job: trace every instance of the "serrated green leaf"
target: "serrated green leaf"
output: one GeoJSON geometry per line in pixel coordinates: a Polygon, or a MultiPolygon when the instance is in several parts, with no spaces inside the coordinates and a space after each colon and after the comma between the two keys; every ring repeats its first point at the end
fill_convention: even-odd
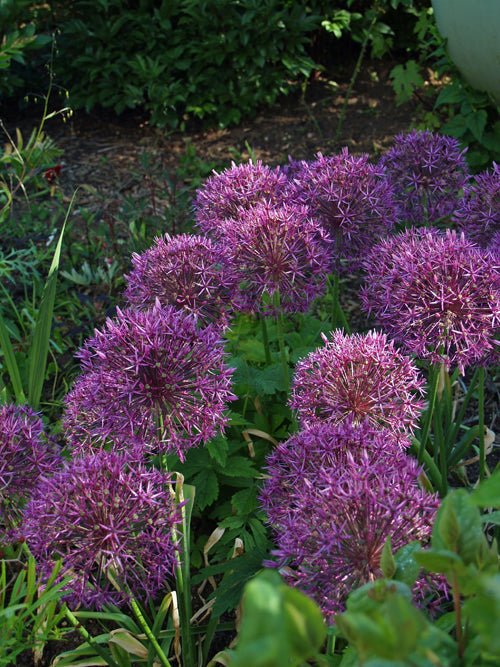
{"type": "Polygon", "coordinates": [[[254,485],[250,487],[237,492],[231,497],[231,505],[236,513],[241,516],[245,516],[249,514],[258,507],[257,493],[257,489],[254,485]]]}
{"type": "Polygon", "coordinates": [[[201,511],[213,503],[217,499],[219,491],[219,486],[216,473],[210,468],[208,468],[201,472],[200,472],[193,478],[192,483],[196,490],[195,502],[201,511]]]}
{"type": "Polygon", "coordinates": [[[212,459],[214,459],[220,467],[224,467],[226,463],[229,449],[228,440],[221,435],[215,437],[211,439],[206,443],[206,447],[212,459]]]}
{"type": "Polygon", "coordinates": [[[230,477],[235,477],[254,478],[257,473],[252,461],[248,458],[240,456],[231,456],[228,461],[228,465],[224,468],[223,475],[230,477]]]}
{"type": "Polygon", "coordinates": [[[255,370],[253,377],[253,386],[255,389],[257,394],[266,394],[270,395],[274,394],[278,391],[286,391],[288,387],[284,375],[283,368],[281,363],[276,363],[262,370],[255,370]]]}

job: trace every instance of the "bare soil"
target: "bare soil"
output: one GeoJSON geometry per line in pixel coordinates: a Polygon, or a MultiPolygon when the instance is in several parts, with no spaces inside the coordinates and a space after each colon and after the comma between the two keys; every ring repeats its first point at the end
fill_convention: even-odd
{"type": "Polygon", "coordinates": [[[128,170],[137,165],[138,156],[145,150],[153,157],[159,157],[167,168],[176,169],[188,143],[195,147],[197,157],[206,162],[226,163],[235,156],[244,161],[250,158],[248,146],[258,159],[273,166],[287,162],[289,155],[296,159],[311,159],[319,150],[324,154],[333,154],[346,145],[353,154],[368,153],[375,158],[390,146],[394,135],[408,130],[416,118],[416,103],[410,102],[397,106],[389,75],[394,63],[390,61],[367,61],[361,70],[350,95],[339,139],[335,142],[335,135],[354,65],[349,63],[331,72],[318,73],[308,85],[304,95],[284,97],[270,107],[263,109],[252,119],[245,120],[235,127],[207,129],[191,124],[184,133],[151,127],[145,114],[130,112],[118,117],[104,109],[89,115],[78,110],[66,123],[57,117],[47,122],[46,131],[64,151],[61,185],[87,184],[106,189],[111,179],[126,182],[128,170]]]}

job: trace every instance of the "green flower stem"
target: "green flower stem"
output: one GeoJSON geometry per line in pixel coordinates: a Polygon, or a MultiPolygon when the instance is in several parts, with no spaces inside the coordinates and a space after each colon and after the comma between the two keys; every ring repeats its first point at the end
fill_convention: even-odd
{"type": "Polygon", "coordinates": [[[346,113],[348,104],[354,84],[359,73],[360,69],[368,43],[372,35],[372,31],[379,17],[380,7],[375,7],[376,10],[369,26],[365,33],[360,52],[349,85],[344,101],[337,125],[334,141],[336,144],[339,140],[344,118],[346,113]]]}
{"type": "Polygon", "coordinates": [[[290,385],[289,370],[285,346],[284,343],[284,328],[283,315],[280,311],[278,318],[277,325],[278,323],[278,338],[280,353],[281,360],[285,381],[286,387],[286,391],[288,394],[290,385]]]}
{"type": "Polygon", "coordinates": [[[271,365],[272,361],[268,335],[267,324],[265,317],[261,317],[261,321],[262,335],[265,355],[266,365],[271,365]]]}
{"type": "Polygon", "coordinates": [[[351,332],[345,315],[340,304],[340,295],[339,276],[337,271],[333,276],[328,276],[327,280],[332,292],[332,311],[331,328],[334,330],[341,326],[347,335],[351,332]]]}
{"type": "Polygon", "coordinates": [[[439,458],[440,465],[441,485],[441,498],[446,495],[448,488],[447,482],[448,470],[447,464],[448,454],[445,437],[443,432],[442,419],[441,401],[438,400],[435,406],[434,433],[435,447],[435,457],[439,458]]]}
{"type": "Polygon", "coordinates": [[[479,437],[479,470],[480,482],[485,478],[485,440],[484,417],[484,393],[485,371],[484,366],[479,368],[478,393],[478,415],[479,437]]]}
{"type": "Polygon", "coordinates": [[[165,655],[162,649],[142,613],[135,599],[132,597],[130,601],[131,606],[134,613],[145,634],[153,646],[160,661],[163,667],[172,667],[168,659],[165,655]]]}
{"type": "Polygon", "coordinates": [[[429,385],[429,405],[424,415],[424,423],[420,435],[420,446],[418,454],[418,461],[421,465],[423,462],[427,439],[429,435],[431,425],[436,402],[440,370],[440,366],[430,365],[429,372],[430,370],[429,385]]]}
{"type": "Polygon", "coordinates": [[[195,491],[195,487],[179,483],[176,487],[176,502],[180,504],[187,499],[188,503],[181,506],[182,520],[182,539],[183,553],[182,564],[179,559],[176,568],[176,585],[178,596],[179,611],[181,628],[182,646],[184,658],[182,667],[196,667],[196,655],[191,628],[190,620],[192,616],[190,561],[190,523],[195,491]]]}
{"type": "MultiPolygon", "coordinates": [[[[69,622],[79,633],[87,643],[95,652],[103,658],[110,667],[120,667],[107,652],[97,643],[71,611],[67,606],[64,610],[66,618],[69,622]]],[[[166,667],[170,667],[172,666],[166,665],[166,667]]]]}

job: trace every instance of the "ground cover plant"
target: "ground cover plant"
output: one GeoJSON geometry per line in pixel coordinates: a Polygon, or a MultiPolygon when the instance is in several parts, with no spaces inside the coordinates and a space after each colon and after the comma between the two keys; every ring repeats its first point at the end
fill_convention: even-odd
{"type": "Polygon", "coordinates": [[[81,635],[81,646],[62,647],[53,664],[273,665],[496,664],[500,651],[492,630],[500,615],[497,542],[498,474],[488,467],[494,417],[485,406],[485,385],[497,377],[500,306],[498,168],[472,177],[457,141],[431,133],[414,131],[394,137],[394,146],[378,161],[342,152],[272,168],[256,160],[216,170],[195,189],[191,230],[168,228],[130,257],[119,292],[117,307],[79,342],[78,367],[56,409],[42,392],[52,334],[50,329],[64,225],[55,248],[34,327],[34,345],[23,377],[21,353],[11,343],[12,326],[2,326],[3,374],[0,463],[3,566],[0,622],[4,641],[1,664],[12,664],[27,646],[39,657],[52,641],[69,636],[68,625],[81,635]],[[343,305],[342,290],[354,282],[364,320],[354,323],[343,305]]]}

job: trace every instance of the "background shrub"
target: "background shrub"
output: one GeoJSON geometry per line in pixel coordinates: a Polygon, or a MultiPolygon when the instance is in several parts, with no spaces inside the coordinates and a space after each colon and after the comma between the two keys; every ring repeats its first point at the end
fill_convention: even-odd
{"type": "Polygon", "coordinates": [[[201,118],[217,115],[217,121],[223,126],[240,121],[241,114],[250,115],[262,104],[272,103],[280,93],[288,93],[298,81],[308,76],[316,65],[306,54],[306,47],[312,31],[318,28],[320,19],[301,4],[262,0],[235,2],[231,0],[143,0],[138,3],[121,0],[80,1],[62,4],[69,13],[59,26],[58,51],[54,66],[61,83],[70,90],[70,102],[75,108],[84,107],[88,111],[97,105],[113,108],[118,114],[128,108],[144,107],[152,111],[152,123],[161,126],[181,127],[187,116],[201,118]]]}

